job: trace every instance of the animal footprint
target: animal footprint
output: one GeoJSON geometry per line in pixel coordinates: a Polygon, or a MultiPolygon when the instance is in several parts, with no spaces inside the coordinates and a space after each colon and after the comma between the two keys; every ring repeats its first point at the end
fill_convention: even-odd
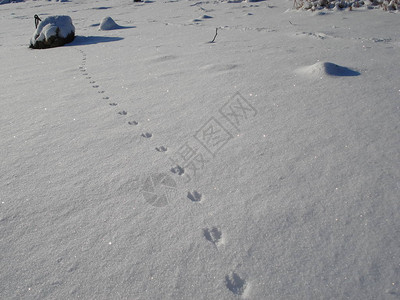
{"type": "MultiPolygon", "coordinates": [[[[87,73],[82,73],[82,75],[86,75],[85,76],[89,74],[87,73]]],[[[81,70],[84,71],[86,70],[81,70]]]]}
{"type": "Polygon", "coordinates": [[[167,148],[163,146],[155,148],[158,152],[166,152],[167,150],[167,148]]]}
{"type": "Polygon", "coordinates": [[[129,121],[128,124],[131,125],[138,125],[138,122],[136,121],[129,121]]]}
{"type": "Polygon", "coordinates": [[[91,87],[96,88],[100,87],[98,86],[100,85],[94,85],[91,87]]]}
{"type": "Polygon", "coordinates": [[[102,94],[106,92],[104,91],[98,91],[98,93],[102,94]]]}
{"type": "Polygon", "coordinates": [[[91,79],[91,77],[89,76],[87,76],[86,79],[91,79]]]}
{"type": "Polygon", "coordinates": [[[105,100],[108,100],[109,98],[110,97],[106,96],[102,98],[105,100]]]}
{"type": "Polygon", "coordinates": [[[196,191],[192,192],[194,193],[188,192],[187,197],[188,198],[193,202],[200,202],[201,200],[202,195],[196,191]]]}
{"type": "Polygon", "coordinates": [[[145,132],[147,133],[142,133],[141,136],[147,138],[151,138],[152,136],[152,134],[150,133],[145,132]]]}
{"type": "Polygon", "coordinates": [[[92,84],[96,83],[96,81],[90,81],[90,84],[92,84]]]}
{"type": "Polygon", "coordinates": [[[234,272],[229,275],[226,275],[225,280],[226,287],[234,294],[238,296],[239,296],[243,295],[245,291],[247,286],[246,281],[242,279],[239,275],[234,272]]]}
{"type": "Polygon", "coordinates": [[[180,176],[184,174],[184,172],[185,172],[183,168],[178,165],[175,167],[171,168],[171,171],[172,173],[180,175],[180,176]]]}
{"type": "Polygon", "coordinates": [[[123,111],[118,112],[118,114],[123,115],[127,115],[127,113],[124,109],[123,111]]]}
{"type": "Polygon", "coordinates": [[[223,243],[222,234],[222,233],[218,228],[214,227],[210,229],[207,229],[209,228],[203,229],[203,234],[206,239],[215,245],[218,246],[218,245],[223,243]]]}
{"type": "Polygon", "coordinates": [[[119,104],[115,103],[109,103],[110,106],[117,106],[119,104]]]}

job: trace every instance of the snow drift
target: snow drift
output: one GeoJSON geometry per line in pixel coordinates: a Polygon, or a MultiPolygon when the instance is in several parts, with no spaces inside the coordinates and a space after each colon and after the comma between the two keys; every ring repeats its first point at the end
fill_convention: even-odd
{"type": "Polygon", "coordinates": [[[112,30],[122,28],[110,17],[107,17],[103,18],[100,24],[99,29],[100,30],[112,30]]]}
{"type": "Polygon", "coordinates": [[[310,66],[308,66],[302,67],[296,70],[298,74],[304,74],[304,75],[320,77],[328,75],[329,76],[357,76],[361,74],[359,72],[346,67],[342,66],[329,62],[318,62],[310,66]]]}
{"type": "Polygon", "coordinates": [[[65,44],[73,41],[75,36],[75,28],[70,17],[60,15],[62,16],[54,16],[48,17],[39,23],[39,25],[30,41],[30,48],[42,49],[61,46],[65,44]]]}

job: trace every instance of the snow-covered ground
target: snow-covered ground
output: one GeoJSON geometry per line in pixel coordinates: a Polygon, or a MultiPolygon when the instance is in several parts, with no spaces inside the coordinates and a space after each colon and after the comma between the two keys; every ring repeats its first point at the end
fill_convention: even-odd
{"type": "Polygon", "coordinates": [[[148,1],[141,3],[125,0],[28,1],[0,5],[1,92],[0,135],[0,299],[400,299],[400,76],[400,14],[379,9],[356,8],[351,11],[293,11],[293,1],[277,0],[235,3],[212,1],[148,1]],[[63,47],[43,50],[27,49],[34,30],[34,14],[41,16],[70,15],[76,29],[75,41],[63,47]],[[98,31],[104,17],[111,17],[118,25],[115,30],[98,31]]]}

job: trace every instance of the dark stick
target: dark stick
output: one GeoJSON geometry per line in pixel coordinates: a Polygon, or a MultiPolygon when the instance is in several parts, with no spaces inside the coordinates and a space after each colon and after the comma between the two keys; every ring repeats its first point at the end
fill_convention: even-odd
{"type": "Polygon", "coordinates": [[[35,22],[35,26],[37,29],[39,22],[40,24],[41,19],[40,18],[37,14],[34,15],[35,22]]]}
{"type": "Polygon", "coordinates": [[[209,43],[214,43],[215,39],[217,35],[218,28],[216,28],[216,32],[214,37],[212,41],[209,43]]]}

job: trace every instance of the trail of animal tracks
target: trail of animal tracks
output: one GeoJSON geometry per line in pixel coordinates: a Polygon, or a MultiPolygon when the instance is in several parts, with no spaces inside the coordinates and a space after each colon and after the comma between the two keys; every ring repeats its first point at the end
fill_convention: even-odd
{"type": "Polygon", "coordinates": [[[398,78],[400,39],[398,13],[362,8],[351,11],[292,11],[292,1],[241,2],[151,1],[139,2],[110,0],[28,1],[0,5],[1,92],[0,135],[1,150],[0,195],[0,299],[263,299],[398,299],[400,294],[399,190],[400,186],[399,134],[400,86],[398,78]],[[76,28],[76,40],[67,46],[43,50],[28,49],[36,14],[43,18],[49,15],[70,15],[76,28]],[[116,23],[113,30],[97,30],[104,17],[111,17],[116,23]]]}

